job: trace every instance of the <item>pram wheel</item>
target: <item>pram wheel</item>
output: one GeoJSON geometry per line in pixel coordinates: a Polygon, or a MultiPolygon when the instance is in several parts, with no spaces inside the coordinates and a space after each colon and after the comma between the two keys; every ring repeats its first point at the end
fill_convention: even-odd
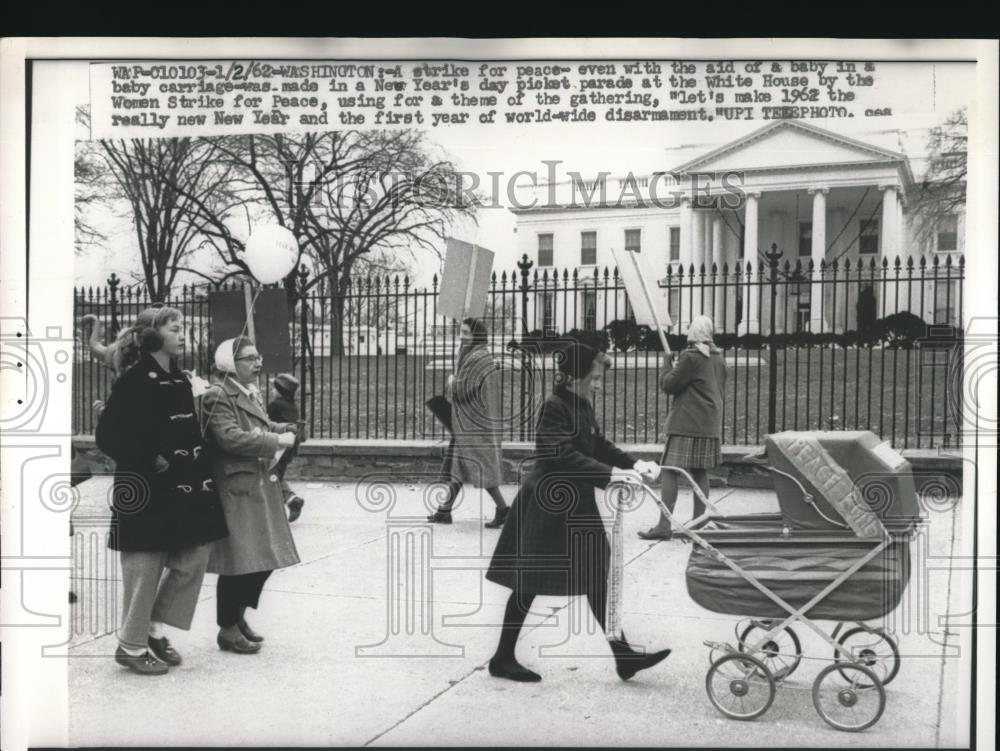
{"type": "MultiPolygon", "coordinates": [[[[883,686],[891,682],[898,673],[900,666],[900,656],[896,642],[887,633],[860,626],[848,630],[838,639],[838,643],[845,647],[856,661],[872,670],[879,679],[883,686]]],[[[834,659],[840,664],[845,665],[850,664],[846,658],[835,650],[834,659]]]]}
{"type": "MultiPolygon", "coordinates": [[[[802,650],[799,638],[791,627],[785,627],[753,652],[761,659],[771,672],[776,681],[782,680],[790,675],[798,666],[801,660],[802,650]]],[[[754,647],[772,627],[772,622],[753,620],[737,638],[740,651],[749,651],[749,647],[754,647]]]]}
{"type": "Polygon", "coordinates": [[[710,668],[706,677],[706,687],[710,700],[717,710],[729,718],[740,720],[752,720],[764,714],[772,704],[776,691],[776,684],[770,671],[762,661],[746,653],[734,652],[726,655],[715,661],[710,668]]]}
{"type": "Polygon", "coordinates": [[[814,706],[821,717],[833,728],[850,732],[861,731],[873,725],[880,719],[885,707],[885,693],[882,683],[871,669],[862,665],[847,663],[834,663],[823,668],[815,680],[812,691],[814,706]]]}

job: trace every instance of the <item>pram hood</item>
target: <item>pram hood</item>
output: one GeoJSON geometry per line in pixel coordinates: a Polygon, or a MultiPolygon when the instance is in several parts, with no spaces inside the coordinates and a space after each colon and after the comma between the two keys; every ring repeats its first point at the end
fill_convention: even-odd
{"type": "Polygon", "coordinates": [[[859,536],[876,536],[884,528],[894,530],[910,527],[921,517],[909,463],[885,441],[868,431],[787,431],[769,435],[765,438],[765,452],[770,466],[795,478],[811,496],[811,503],[804,499],[802,491],[791,478],[772,473],[783,522],[790,529],[823,530],[843,529],[844,523],[859,536]]]}

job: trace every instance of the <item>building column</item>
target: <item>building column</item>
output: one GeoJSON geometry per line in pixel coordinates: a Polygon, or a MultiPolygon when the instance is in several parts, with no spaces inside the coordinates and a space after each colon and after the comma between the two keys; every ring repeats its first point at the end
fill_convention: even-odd
{"type": "Polygon", "coordinates": [[[715,211],[712,215],[712,255],[711,262],[715,268],[715,273],[709,278],[713,285],[711,293],[712,304],[711,313],[716,331],[720,332],[727,329],[723,318],[725,314],[723,304],[725,299],[726,289],[722,285],[724,281],[728,281],[723,275],[723,269],[726,259],[725,247],[724,222],[719,212],[715,211]]]}
{"type": "Polygon", "coordinates": [[[702,302],[701,277],[701,268],[704,262],[706,241],[704,212],[697,210],[692,210],[692,251],[691,263],[695,272],[689,277],[690,289],[688,304],[683,306],[682,315],[685,325],[678,333],[686,333],[686,324],[695,316],[700,315],[702,302]]]}
{"type": "MultiPolygon", "coordinates": [[[[880,185],[879,189],[883,194],[882,204],[880,262],[882,258],[888,259],[890,271],[896,261],[902,255],[901,240],[902,219],[901,214],[901,202],[897,186],[891,185],[880,185]]],[[[890,291],[894,288],[889,287],[886,301],[885,316],[898,312],[899,299],[890,291]]],[[[895,277],[890,275],[890,279],[895,277]]]]}
{"type": "Polygon", "coordinates": [[[882,204],[881,229],[881,257],[888,259],[891,265],[900,254],[899,229],[900,220],[899,213],[900,209],[896,185],[880,185],[879,190],[883,193],[882,204]]]}
{"type": "Polygon", "coordinates": [[[692,263],[693,239],[692,235],[693,229],[693,212],[690,199],[684,196],[680,201],[680,243],[679,262],[684,269],[686,274],[688,266],[692,263]]]}
{"type": "MultiPolygon", "coordinates": [[[[857,285],[843,284],[847,274],[847,269],[849,262],[845,255],[838,264],[836,297],[835,302],[836,308],[831,311],[833,328],[836,333],[842,333],[845,329],[846,301],[848,289],[855,290],[857,285]]],[[[831,228],[831,232],[840,234],[840,238],[832,249],[832,254],[836,257],[840,256],[844,248],[848,234],[845,228],[847,221],[847,210],[841,206],[832,210],[834,220],[831,228]]]]}
{"type": "Polygon", "coordinates": [[[813,282],[810,288],[810,330],[814,333],[830,330],[825,321],[825,316],[823,300],[823,290],[821,266],[825,258],[826,246],[826,196],[829,191],[827,187],[809,188],[808,193],[813,196],[811,258],[814,269],[813,274],[813,282]]]}
{"type": "Polygon", "coordinates": [[[756,334],[760,333],[759,316],[759,298],[760,288],[755,282],[759,278],[760,266],[758,255],[759,207],[760,192],[748,192],[746,195],[743,257],[740,266],[740,277],[745,283],[743,318],[740,325],[738,334],[751,333],[756,334]],[[749,276],[745,273],[749,262],[751,271],[749,276]]]}
{"type": "MultiPolygon", "coordinates": [[[[787,212],[783,210],[771,210],[769,214],[770,235],[772,239],[769,243],[765,241],[763,249],[765,253],[770,251],[770,243],[776,244],[778,251],[784,254],[782,262],[786,259],[794,261],[796,257],[796,252],[789,254],[789,248],[786,243],[786,236],[787,212]]],[[[786,332],[786,313],[789,285],[783,284],[779,286],[776,302],[775,321],[776,334],[786,332]]],[[[770,323],[770,294],[764,294],[761,320],[770,323]]],[[[756,263],[760,266],[764,281],[769,282],[770,278],[770,272],[766,260],[759,256],[756,263]]],[[[794,321],[794,311],[790,311],[794,321]]]]}

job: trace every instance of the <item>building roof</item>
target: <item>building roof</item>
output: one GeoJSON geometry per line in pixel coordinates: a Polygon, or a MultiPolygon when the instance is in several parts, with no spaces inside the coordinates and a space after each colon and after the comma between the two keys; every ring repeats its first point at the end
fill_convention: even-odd
{"type": "MultiPolygon", "coordinates": [[[[862,161],[898,163],[903,172],[903,179],[908,184],[913,184],[913,175],[905,154],[841,135],[806,122],[795,120],[775,120],[747,135],[713,149],[675,167],[670,171],[676,174],[683,174],[695,171],[719,161],[721,157],[730,156],[754,144],[775,136],[783,131],[796,132],[812,139],[818,139],[839,147],[847,153],[857,154],[857,159],[830,160],[827,164],[857,163],[862,161]]],[[[766,166],[758,166],[751,169],[766,169],[766,166]]]]}

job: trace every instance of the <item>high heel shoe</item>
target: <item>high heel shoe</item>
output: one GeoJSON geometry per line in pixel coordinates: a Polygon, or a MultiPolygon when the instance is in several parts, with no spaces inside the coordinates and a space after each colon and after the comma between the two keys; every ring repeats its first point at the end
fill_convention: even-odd
{"type": "Polygon", "coordinates": [[[656,665],[670,655],[672,650],[668,648],[652,653],[645,653],[634,650],[625,639],[623,635],[621,640],[609,640],[616,664],[616,672],[622,680],[628,680],[638,672],[656,665]]]}
{"type": "Polygon", "coordinates": [[[537,682],[541,681],[541,676],[521,665],[514,658],[502,660],[494,656],[490,661],[488,667],[490,676],[506,678],[513,681],[520,682],[537,682]]]}
{"type": "Polygon", "coordinates": [[[505,506],[496,510],[494,518],[490,521],[485,523],[484,527],[492,529],[503,527],[506,519],[510,511],[510,506],[505,506]]]}

